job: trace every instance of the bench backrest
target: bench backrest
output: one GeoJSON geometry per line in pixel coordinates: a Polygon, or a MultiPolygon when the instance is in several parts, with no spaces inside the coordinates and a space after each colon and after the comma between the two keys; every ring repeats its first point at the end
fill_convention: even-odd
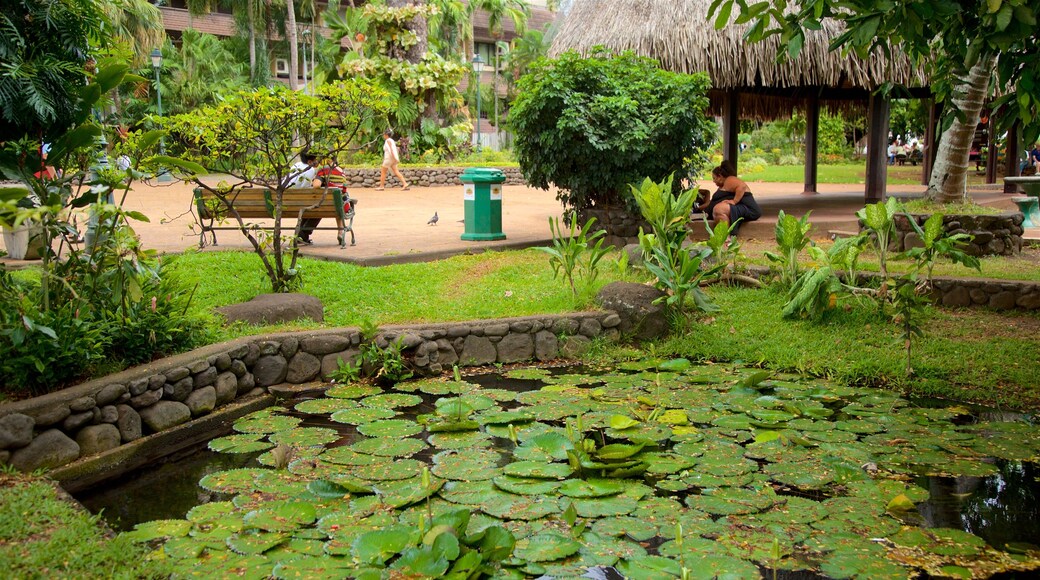
{"type": "MultiPolygon", "coordinates": [[[[297,218],[300,209],[309,207],[320,202],[319,207],[304,211],[304,218],[331,217],[345,218],[342,189],[330,188],[326,194],[325,188],[291,188],[284,191],[282,201],[282,216],[288,218],[297,218]]],[[[268,188],[259,187],[239,188],[227,195],[227,200],[243,218],[273,218],[275,207],[274,201],[275,193],[268,188]]],[[[209,219],[213,216],[210,208],[215,207],[218,215],[225,216],[230,213],[220,200],[210,192],[196,187],[194,194],[197,209],[200,217],[209,219]]]]}

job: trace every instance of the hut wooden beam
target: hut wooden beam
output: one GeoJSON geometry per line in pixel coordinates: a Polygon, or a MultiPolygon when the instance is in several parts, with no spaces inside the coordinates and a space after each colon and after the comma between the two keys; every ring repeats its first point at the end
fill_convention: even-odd
{"type": "Polygon", "coordinates": [[[997,155],[996,126],[992,110],[988,116],[987,125],[987,146],[986,169],[985,184],[995,184],[997,181],[997,155]]]}
{"type": "MultiPolygon", "coordinates": [[[[1019,157],[1021,153],[1019,138],[1020,123],[1016,121],[1009,129],[1006,137],[1005,176],[1019,176],[1020,172],[1019,157]]],[[[1003,193],[1018,193],[1017,186],[1004,181],[1003,193]]]]}
{"type": "Polygon", "coordinates": [[[868,109],[868,135],[865,200],[867,204],[883,201],[886,195],[887,163],[887,144],[889,129],[889,102],[885,96],[878,94],[872,94],[869,100],[868,109]]]}
{"type": "Polygon", "coordinates": [[[723,114],[723,158],[731,161],[735,169],[738,167],[739,147],[739,116],[740,96],[739,92],[732,90],[727,91],[723,114]]]}
{"type": "Polygon", "coordinates": [[[935,151],[938,145],[937,132],[937,128],[941,112],[941,105],[933,99],[928,102],[929,114],[926,129],[923,150],[921,185],[928,185],[935,161],[935,151]]]}
{"type": "Polygon", "coordinates": [[[818,169],[818,143],[820,104],[818,96],[811,96],[806,103],[806,127],[805,150],[804,188],[803,195],[817,195],[818,169]]]}

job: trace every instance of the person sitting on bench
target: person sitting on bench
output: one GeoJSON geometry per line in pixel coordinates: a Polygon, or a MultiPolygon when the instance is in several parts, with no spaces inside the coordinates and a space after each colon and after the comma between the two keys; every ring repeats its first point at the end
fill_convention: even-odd
{"type": "MultiPolygon", "coordinates": [[[[745,182],[736,176],[736,171],[732,161],[726,160],[712,170],[712,179],[718,188],[708,201],[697,207],[717,223],[744,223],[757,220],[761,217],[761,210],[745,182]]],[[[737,225],[731,231],[731,235],[736,235],[737,225]]]]}

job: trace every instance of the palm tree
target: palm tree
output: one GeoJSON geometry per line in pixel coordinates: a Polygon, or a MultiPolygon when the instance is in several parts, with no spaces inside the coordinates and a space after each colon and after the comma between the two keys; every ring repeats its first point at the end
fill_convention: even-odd
{"type": "Polygon", "coordinates": [[[529,8],[525,0],[472,0],[469,5],[471,14],[477,10],[482,10],[488,14],[488,25],[489,31],[493,38],[500,38],[503,33],[503,25],[506,18],[513,22],[517,35],[523,35],[526,30],[527,21],[530,15],[529,8]]]}
{"type": "Polygon", "coordinates": [[[286,0],[287,15],[286,34],[286,38],[289,46],[290,60],[290,66],[289,83],[290,89],[294,91],[298,89],[297,75],[298,73],[298,60],[299,58],[298,51],[296,21],[294,0],[286,0]]]}
{"type": "Polygon", "coordinates": [[[431,43],[436,43],[440,54],[447,59],[463,56],[468,60],[468,52],[473,40],[473,31],[471,13],[471,9],[460,0],[429,0],[430,4],[437,6],[438,12],[429,19],[429,28],[431,32],[431,43]]]}
{"type": "Polygon", "coordinates": [[[115,0],[115,1],[98,3],[102,6],[109,24],[114,28],[113,36],[126,42],[132,47],[134,56],[132,64],[139,66],[145,63],[152,49],[163,45],[165,41],[165,33],[161,15],[157,7],[145,0],[115,0]]]}

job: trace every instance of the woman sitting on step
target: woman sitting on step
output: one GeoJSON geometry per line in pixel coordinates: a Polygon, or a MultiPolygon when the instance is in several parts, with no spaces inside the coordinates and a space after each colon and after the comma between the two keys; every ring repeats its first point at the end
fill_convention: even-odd
{"type": "Polygon", "coordinates": [[[731,161],[725,159],[720,165],[712,170],[712,179],[718,188],[708,201],[697,208],[703,211],[717,224],[721,222],[736,224],[731,231],[731,235],[735,235],[739,224],[757,220],[761,217],[761,210],[745,182],[736,176],[736,171],[731,161]]]}

